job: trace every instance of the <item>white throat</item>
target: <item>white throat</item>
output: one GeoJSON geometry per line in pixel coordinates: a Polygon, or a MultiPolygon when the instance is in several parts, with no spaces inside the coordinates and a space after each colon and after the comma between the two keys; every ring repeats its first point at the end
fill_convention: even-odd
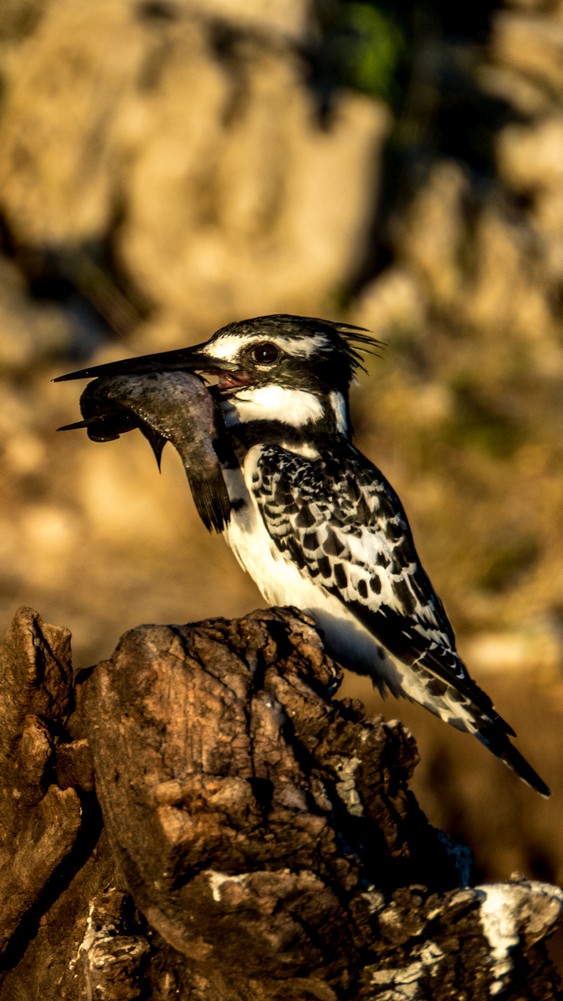
{"type": "Polygon", "coordinates": [[[308,424],[317,422],[323,415],[323,407],[321,401],[313,394],[305,390],[293,389],[274,384],[257,387],[244,387],[222,404],[226,426],[253,421],[281,421],[285,424],[298,428],[304,427],[308,424]]]}

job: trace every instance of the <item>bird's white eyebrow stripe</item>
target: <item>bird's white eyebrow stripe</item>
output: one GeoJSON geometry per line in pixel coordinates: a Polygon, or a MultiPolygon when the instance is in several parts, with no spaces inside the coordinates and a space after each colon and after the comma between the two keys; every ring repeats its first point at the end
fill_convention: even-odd
{"type": "Polygon", "coordinates": [[[234,361],[242,349],[252,343],[264,341],[276,344],[285,354],[305,358],[327,343],[327,337],[322,334],[313,334],[290,338],[265,332],[248,335],[225,334],[204,346],[201,350],[210,356],[221,360],[234,361]]]}

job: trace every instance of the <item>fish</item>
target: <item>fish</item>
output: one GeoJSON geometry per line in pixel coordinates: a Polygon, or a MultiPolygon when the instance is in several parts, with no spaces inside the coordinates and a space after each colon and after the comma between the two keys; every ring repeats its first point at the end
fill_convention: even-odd
{"type": "Polygon", "coordinates": [[[220,409],[203,379],[186,371],[162,372],[149,372],[98,377],[88,384],[80,398],[81,420],[58,428],[63,431],[85,428],[90,439],[97,442],[105,442],[117,439],[123,434],[138,429],[150,443],[160,470],[162,451],[169,441],[180,455],[198,514],[208,530],[221,533],[230,521],[231,505],[222,470],[222,463],[236,463],[220,409]]]}

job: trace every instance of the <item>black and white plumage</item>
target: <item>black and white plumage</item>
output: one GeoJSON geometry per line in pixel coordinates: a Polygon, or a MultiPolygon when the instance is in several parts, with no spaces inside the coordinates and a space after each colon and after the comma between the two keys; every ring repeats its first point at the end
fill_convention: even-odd
{"type": "Polygon", "coordinates": [[[400,500],[379,469],[369,462],[352,444],[348,397],[350,384],[365,351],[375,350],[378,343],[357,327],[311,318],[275,315],[229,324],[197,347],[97,366],[61,378],[93,377],[187,370],[218,377],[212,391],[221,407],[233,460],[221,462],[232,513],[224,535],[244,569],[248,571],[269,603],[297,606],[309,612],[323,631],[328,650],[336,660],[352,670],[370,675],[380,689],[415,701],[457,728],[471,733],[543,796],[550,794],[547,786],[509,740],[514,730],[498,715],[490,699],[471,679],[457,651],[452,627],[417,555],[409,525],[400,500]]]}

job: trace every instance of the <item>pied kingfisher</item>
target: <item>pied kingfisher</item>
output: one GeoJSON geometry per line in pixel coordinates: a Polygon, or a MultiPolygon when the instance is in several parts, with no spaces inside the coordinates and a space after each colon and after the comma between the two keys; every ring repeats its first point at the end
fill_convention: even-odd
{"type": "Polygon", "coordinates": [[[374,351],[379,344],[361,328],[342,323],[290,315],[271,315],[226,325],[202,345],[93,367],[60,378],[121,376],[184,371],[199,372],[218,380],[211,391],[220,404],[233,458],[221,463],[232,511],[222,534],[269,604],[296,606],[310,613],[324,635],[328,651],[343,667],[369,675],[380,690],[415,701],[459,730],[471,733],[540,794],[549,795],[549,788],[509,741],[514,732],[495,710],[490,699],[470,677],[456,649],[454,634],[443,606],[419,560],[402,503],[381,472],[352,445],[348,395],[350,384],[362,361],[362,351],[374,351]]]}

